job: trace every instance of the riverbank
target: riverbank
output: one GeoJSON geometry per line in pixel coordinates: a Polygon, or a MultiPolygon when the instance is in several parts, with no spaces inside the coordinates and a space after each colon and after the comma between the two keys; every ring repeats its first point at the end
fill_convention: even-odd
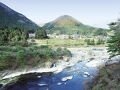
{"type": "Polygon", "coordinates": [[[44,67],[39,66],[39,67],[32,68],[20,70],[8,71],[10,72],[9,74],[7,70],[6,73],[2,73],[5,74],[2,76],[5,76],[1,78],[4,79],[5,79],[14,77],[25,74],[30,73],[36,73],[51,72],[56,73],[61,72],[64,68],[73,66],[74,65],[78,62],[82,61],[86,61],[84,60],[88,61],[88,62],[88,66],[87,64],[85,65],[89,67],[93,66],[97,66],[95,65],[100,66],[96,63],[92,62],[92,61],[98,60],[96,61],[100,62],[101,60],[105,60],[109,57],[108,56],[106,48],[96,47],[89,47],[85,48],[69,48],[69,49],[71,52],[73,56],[72,58],[66,58],[66,57],[62,60],[57,60],[56,64],[54,61],[54,65],[52,62],[51,64],[48,62],[46,62],[46,66],[47,66],[46,68],[44,67]],[[92,63],[92,65],[90,64],[89,63],[91,63],[91,61],[92,63]],[[52,67],[49,66],[53,65],[52,66],[52,67]]]}
{"type": "Polygon", "coordinates": [[[61,62],[67,62],[67,61],[72,55],[70,51],[65,48],[54,48],[54,49],[47,46],[34,46],[30,47],[14,46],[0,46],[0,54],[1,52],[0,59],[0,83],[5,84],[18,80],[15,78],[21,75],[32,73],[45,73],[54,72],[60,69],[62,68],[55,67],[54,63],[55,64],[61,62]]]}
{"type": "Polygon", "coordinates": [[[4,76],[0,78],[5,79],[10,78],[18,76],[22,74],[33,73],[37,73],[48,72],[52,72],[56,73],[61,72],[64,68],[69,67],[73,65],[82,60],[80,57],[82,56],[80,55],[83,51],[83,50],[78,52],[76,48],[69,48],[70,51],[72,51],[72,55],[73,57],[72,58],[66,57],[64,57],[64,58],[60,60],[56,60],[56,62],[51,63],[53,62],[47,62],[43,64],[45,65],[40,65],[34,68],[28,68],[21,70],[22,69],[13,70],[9,71],[11,70],[7,71],[9,70],[1,72],[3,75],[0,76],[4,76]]]}
{"type": "Polygon", "coordinates": [[[89,86],[89,90],[120,90],[120,61],[119,63],[115,63],[104,67],[99,70],[99,72],[98,76],[97,76],[94,78],[92,83],[88,83],[89,86]]]}
{"type": "MultiPolygon", "coordinates": [[[[28,75],[32,78],[27,78],[29,83],[29,79],[32,80],[35,74],[36,75],[37,73],[37,80],[42,77],[42,78],[45,76],[42,76],[43,74],[52,73],[53,76],[58,74],[59,76],[59,73],[63,72],[67,73],[67,71],[65,71],[68,67],[68,73],[69,72],[71,72],[72,72],[73,73],[63,77],[61,77],[61,80],[65,79],[66,81],[60,81],[54,84],[60,84],[60,85],[57,85],[62,87],[61,84],[60,83],[69,82],[74,81],[74,79],[80,77],[81,73],[82,73],[80,80],[83,78],[88,79],[88,81],[82,81],[85,82],[89,82],[89,79],[92,79],[93,83],[89,85],[91,90],[100,90],[102,89],[97,89],[95,88],[99,88],[103,87],[102,90],[105,90],[104,87],[104,80],[109,82],[111,79],[109,80],[108,76],[105,71],[106,70],[105,68],[107,68],[108,73],[111,69],[110,70],[109,66],[113,65],[114,66],[118,63],[120,62],[120,56],[117,56],[111,59],[111,60],[107,58],[109,58],[109,54],[107,52],[107,48],[103,47],[88,47],[84,48],[83,47],[79,48],[68,48],[68,50],[70,50],[72,54],[72,56],[73,57],[69,58],[64,57],[64,58],[60,60],[55,60],[58,62],[49,63],[51,62],[46,62],[46,65],[41,66],[41,65],[38,67],[26,69],[19,71],[14,71],[14,72],[4,76],[2,79],[4,79],[3,82],[6,78],[8,84],[6,84],[11,86],[11,81],[13,78],[13,86],[15,86],[14,82],[18,81],[22,81],[17,78],[19,77],[28,75]],[[89,69],[93,69],[92,73],[91,70],[89,73],[89,69]],[[67,77],[69,79],[73,79],[72,80],[66,80],[67,77]],[[77,66],[77,64],[79,65],[80,62],[81,64],[80,66],[77,66]],[[98,79],[99,75],[101,76],[100,79],[98,79]],[[98,73],[96,72],[99,72],[99,68],[100,69],[100,73],[98,73]],[[70,71],[69,69],[72,68],[72,70],[70,71]],[[86,70],[87,68],[88,70],[88,71],[86,70]],[[98,75],[98,77],[95,76],[98,75]],[[94,77],[96,79],[93,79],[94,77]],[[105,67],[104,66],[108,65],[105,67]],[[82,72],[80,71],[83,70],[82,72]],[[92,74],[95,73],[96,73],[96,74],[92,74]],[[102,74],[103,76],[100,75],[102,74]],[[95,72],[94,71],[95,68],[95,72]],[[33,77],[31,77],[32,75],[33,77]],[[101,86],[102,84],[103,86],[101,86]],[[97,83],[94,83],[95,82],[97,83]],[[99,82],[101,83],[98,83],[99,82]],[[96,87],[93,87],[94,86],[96,87]]],[[[112,82],[111,80],[111,83],[115,83],[114,82],[114,77],[112,82]]],[[[25,81],[25,78],[21,79],[24,81],[25,81]]],[[[39,86],[39,82],[37,85],[39,86]]],[[[115,82],[118,83],[116,80],[115,82]]],[[[116,69],[112,70],[114,71],[116,69]]],[[[117,73],[113,72],[112,73],[116,73],[115,74],[117,73]]],[[[105,87],[106,88],[110,87],[108,86],[109,87],[105,87]]],[[[50,78],[51,79],[52,81],[52,78],[50,78]]],[[[78,82],[77,80],[76,83],[78,82]]],[[[113,90],[115,89],[110,89],[113,90]]],[[[118,64],[117,66],[119,66],[118,64]]],[[[110,73],[111,75],[111,71],[110,73]]],[[[49,76],[51,77],[51,75],[49,76]]],[[[82,83],[81,85],[83,85],[82,83]]],[[[119,68],[118,69],[119,71],[119,68]]],[[[41,87],[42,89],[42,86],[41,87]]]]}

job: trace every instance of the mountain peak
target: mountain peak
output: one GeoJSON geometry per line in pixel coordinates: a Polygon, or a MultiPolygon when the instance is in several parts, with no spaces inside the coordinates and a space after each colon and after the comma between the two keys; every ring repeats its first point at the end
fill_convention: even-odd
{"type": "Polygon", "coordinates": [[[51,22],[45,24],[43,27],[48,33],[53,34],[53,33],[60,34],[74,34],[87,35],[87,34],[91,35],[95,32],[93,31],[97,28],[90,26],[86,25],[80,22],[71,16],[67,15],[65,15],[58,17],[58,18],[51,22]]]}
{"type": "Polygon", "coordinates": [[[64,19],[70,20],[68,19],[75,21],[80,22],[71,16],[67,15],[64,15],[59,17],[54,21],[56,21],[64,19]]]}
{"type": "Polygon", "coordinates": [[[80,22],[71,16],[67,15],[65,15],[58,17],[58,18],[51,22],[49,22],[53,24],[57,27],[72,27],[76,25],[76,24],[80,24],[80,22]]]}
{"type": "Polygon", "coordinates": [[[66,15],[64,15],[59,17],[63,18],[72,18],[72,16],[66,15]]]}

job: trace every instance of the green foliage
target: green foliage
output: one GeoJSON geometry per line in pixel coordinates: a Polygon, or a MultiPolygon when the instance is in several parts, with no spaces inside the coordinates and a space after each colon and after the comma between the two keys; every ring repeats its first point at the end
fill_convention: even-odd
{"type": "Polygon", "coordinates": [[[115,56],[120,55],[120,21],[117,21],[117,22],[113,24],[112,22],[110,25],[110,27],[113,32],[114,30],[114,35],[112,36],[111,37],[108,41],[109,45],[108,43],[108,51],[110,54],[110,58],[115,56]]]}
{"type": "Polygon", "coordinates": [[[65,48],[61,49],[63,48],[57,48],[56,53],[57,51],[57,57],[58,55],[61,59],[61,56],[65,56],[70,57],[72,56],[71,52],[67,49],[65,48]]]}
{"type": "Polygon", "coordinates": [[[92,39],[85,39],[85,41],[87,44],[88,45],[95,45],[95,40],[94,39],[90,40],[92,39]]]}
{"type": "Polygon", "coordinates": [[[104,44],[105,44],[105,41],[102,39],[98,39],[97,44],[96,42],[97,45],[104,44]]]}
{"type": "Polygon", "coordinates": [[[21,65],[25,65],[25,58],[27,55],[26,56],[26,51],[22,50],[21,50],[17,52],[16,53],[16,57],[17,63],[19,63],[21,65]]]}
{"type": "Polygon", "coordinates": [[[31,39],[31,42],[34,43],[36,41],[33,39],[31,39]]]}
{"type": "Polygon", "coordinates": [[[23,30],[16,28],[12,28],[14,29],[4,29],[0,30],[0,45],[8,45],[12,44],[10,45],[18,44],[19,46],[20,42],[22,44],[26,44],[27,40],[27,32],[26,32],[23,30]]]}
{"type": "Polygon", "coordinates": [[[30,20],[23,15],[9,8],[5,5],[1,3],[0,4],[0,28],[2,28],[8,26],[6,27],[11,28],[12,26],[12,28],[16,27],[27,30],[34,30],[39,29],[39,26],[38,26],[30,20]],[[8,8],[5,8],[6,7],[8,8]]]}
{"type": "Polygon", "coordinates": [[[48,38],[47,37],[47,35],[45,31],[43,30],[36,30],[35,34],[35,38],[38,39],[48,38]]]}
{"type": "Polygon", "coordinates": [[[107,32],[106,34],[107,30],[105,29],[97,28],[86,25],[83,24],[78,21],[72,17],[67,15],[63,16],[62,16],[55,20],[55,21],[45,24],[42,28],[48,32],[46,33],[53,34],[53,33],[60,34],[66,34],[70,35],[73,34],[77,34],[86,36],[99,35],[106,36],[107,32]]]}
{"type": "Polygon", "coordinates": [[[95,36],[107,36],[107,30],[100,28],[99,28],[95,30],[94,35],[95,36]]]}
{"type": "Polygon", "coordinates": [[[72,56],[72,54],[68,49],[64,48],[64,52],[63,50],[65,56],[69,56],[67,57],[72,56]]]}
{"type": "Polygon", "coordinates": [[[12,53],[6,52],[2,53],[1,51],[0,54],[1,52],[0,57],[0,70],[2,70],[10,67],[11,66],[10,62],[11,63],[13,59],[13,56],[10,54],[12,53]]]}
{"type": "MultiPolygon", "coordinates": [[[[6,29],[11,30],[12,30],[17,27],[17,28],[21,29],[22,30],[26,30],[24,31],[29,32],[31,33],[36,32],[34,31],[41,28],[36,24],[27,18],[23,15],[13,10],[2,3],[0,1],[0,30],[6,29]]],[[[20,39],[19,34],[25,36],[24,35],[24,33],[22,34],[19,33],[22,33],[18,31],[18,29],[17,30],[11,33],[10,37],[11,39],[14,35],[14,33],[18,34],[14,39],[12,39],[13,41],[16,40],[18,41],[20,39]]],[[[7,37],[6,38],[0,38],[0,44],[5,43],[5,41],[7,37]]],[[[43,36],[42,34],[41,37],[46,37],[45,34],[46,36],[46,32],[44,31],[42,31],[43,36]]],[[[5,33],[3,34],[5,35],[9,34],[9,30],[7,34],[7,30],[6,33],[2,32],[0,32],[0,35],[2,37],[1,34],[5,33]]]]}
{"type": "Polygon", "coordinates": [[[40,64],[45,62],[48,61],[52,61],[60,59],[64,57],[64,56],[69,57],[71,57],[71,52],[69,50],[60,48],[58,49],[54,49],[50,48],[47,46],[36,46],[30,47],[14,46],[12,47],[8,46],[0,46],[0,70],[9,69],[15,69],[21,67],[23,68],[27,66],[33,67],[40,64]]]}
{"type": "Polygon", "coordinates": [[[119,76],[120,78],[120,63],[116,63],[118,64],[114,64],[101,68],[97,77],[95,77],[95,78],[92,82],[91,84],[90,82],[89,88],[90,86],[89,90],[120,90],[120,85],[119,80],[120,82],[119,78],[120,80],[119,76]]]}
{"type": "Polygon", "coordinates": [[[56,51],[58,56],[60,56],[60,59],[62,55],[63,57],[63,53],[62,48],[57,48],[57,50],[56,51]]]}

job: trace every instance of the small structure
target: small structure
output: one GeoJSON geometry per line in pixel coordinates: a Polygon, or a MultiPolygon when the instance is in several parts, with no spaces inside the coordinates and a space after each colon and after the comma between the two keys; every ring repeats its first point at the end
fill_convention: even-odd
{"type": "Polygon", "coordinates": [[[29,33],[29,38],[35,38],[35,33],[29,33]]]}

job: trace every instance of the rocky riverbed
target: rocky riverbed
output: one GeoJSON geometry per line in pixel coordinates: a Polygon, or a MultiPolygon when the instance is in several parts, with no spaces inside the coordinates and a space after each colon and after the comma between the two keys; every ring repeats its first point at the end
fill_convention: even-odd
{"type": "MultiPolygon", "coordinates": [[[[41,66],[41,65],[34,68],[27,68],[23,69],[11,70],[8,71],[8,70],[0,72],[0,79],[5,79],[21,75],[22,74],[33,73],[37,72],[36,73],[48,72],[52,72],[56,73],[60,72],[65,68],[71,66],[72,66],[77,63],[77,62],[86,60],[88,61],[95,60],[99,62],[99,61],[104,59],[105,61],[108,57],[108,56],[107,52],[105,48],[70,48],[68,49],[72,52],[73,56],[72,58],[63,58],[63,60],[56,60],[58,61],[53,63],[49,62],[46,62],[44,66],[45,67],[41,66]],[[99,60],[96,60],[97,59],[99,60]]],[[[92,66],[96,65],[96,63],[94,62],[91,64],[95,64],[93,65],[92,66]]],[[[90,65],[88,62],[88,66],[90,65]]]]}
{"type": "MultiPolygon", "coordinates": [[[[108,63],[107,64],[113,63],[115,63],[115,59],[117,63],[120,60],[116,58],[120,58],[118,57],[116,57],[111,60],[108,59],[109,56],[107,52],[106,48],[93,47],[89,48],[91,47],[87,48],[70,48],[68,49],[72,52],[73,56],[72,58],[64,58],[64,60],[58,60],[58,62],[54,63],[49,66],[45,68],[37,67],[33,69],[29,70],[25,70],[13,72],[14,73],[5,74],[5,72],[3,72],[1,79],[5,79],[14,77],[26,74],[33,73],[33,74],[35,73],[52,72],[54,73],[49,79],[53,78],[54,75],[56,75],[61,78],[61,80],[62,82],[57,82],[56,81],[57,85],[61,85],[62,83],[63,82],[70,81],[72,79],[73,81],[76,77],[74,76],[77,75],[77,76],[82,74],[81,78],[88,78],[88,80],[94,77],[94,74],[96,75],[98,67],[101,66],[105,65],[107,63],[105,62],[111,61],[108,63]],[[89,72],[90,70],[91,72],[89,72]],[[92,71],[93,73],[91,73],[92,71]],[[62,76],[61,74],[62,72],[62,76]],[[114,62],[113,61],[114,59],[114,62]],[[64,73],[66,74],[63,74],[64,73]],[[71,73],[73,74],[70,74],[71,73]],[[69,75],[66,75],[67,74],[69,75]]],[[[44,86],[45,84],[44,82],[42,85],[44,86]]],[[[46,87],[48,88],[48,82],[46,87]]],[[[43,79],[45,77],[43,76],[42,76],[43,79]]],[[[44,90],[46,89],[42,89],[40,90],[44,90]]],[[[39,78],[41,78],[41,77],[40,75],[39,78]]],[[[78,81],[77,79],[76,84],[78,81]]],[[[41,84],[37,83],[40,85],[41,85],[41,84]]],[[[22,89],[17,89],[20,90],[22,89]]],[[[54,90],[56,89],[51,89],[54,90]]],[[[62,89],[65,90],[67,89],[62,89]]],[[[48,75],[47,77],[49,77],[48,75]]],[[[13,90],[15,90],[14,88],[13,90]]],[[[32,90],[34,90],[33,88],[32,90]]],[[[78,90],[77,88],[76,90],[78,90]]]]}

